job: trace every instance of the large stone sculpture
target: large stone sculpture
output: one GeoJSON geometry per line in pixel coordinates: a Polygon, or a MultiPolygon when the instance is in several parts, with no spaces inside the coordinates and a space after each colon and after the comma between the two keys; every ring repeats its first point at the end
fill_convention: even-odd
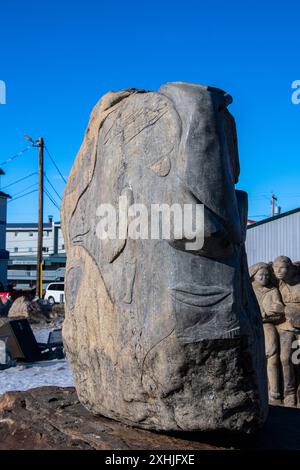
{"type": "Polygon", "coordinates": [[[284,322],[284,308],[278,288],[271,284],[271,266],[265,263],[257,263],[249,269],[251,280],[260,308],[263,321],[263,325],[265,338],[265,344],[267,363],[267,367],[269,387],[269,397],[271,402],[276,401],[281,399],[281,395],[280,372],[281,368],[280,361],[280,341],[278,329],[278,325],[284,322]]]}
{"type": "Polygon", "coordinates": [[[209,87],[184,83],[171,83],[161,87],[158,92],[131,89],[105,95],[95,107],[81,148],[74,164],[64,195],[61,217],[67,251],[66,284],[66,317],[63,333],[68,356],[80,400],[92,412],[145,428],[160,430],[211,430],[224,429],[251,432],[265,421],[267,413],[267,387],[262,324],[258,305],[250,283],[244,247],[247,215],[247,197],[244,192],[235,190],[239,169],[235,123],[227,108],[232,98],[223,91],[209,87]],[[204,204],[204,246],[197,251],[188,249],[184,239],[132,239],[127,229],[124,239],[98,239],[99,204],[110,203],[117,207],[120,195],[135,204],[204,204]]]}

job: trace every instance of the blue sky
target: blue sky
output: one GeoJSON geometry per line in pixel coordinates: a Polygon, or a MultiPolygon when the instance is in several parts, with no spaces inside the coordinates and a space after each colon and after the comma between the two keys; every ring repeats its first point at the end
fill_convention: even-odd
{"type": "MultiPolygon", "coordinates": [[[[84,134],[92,107],[106,91],[130,87],[138,87],[154,90],[166,81],[188,81],[220,87],[233,94],[234,102],[230,108],[237,121],[242,176],[237,186],[249,192],[249,216],[257,220],[270,213],[270,195],[274,190],[284,211],[300,206],[300,137],[300,107],[291,103],[291,83],[300,78],[299,61],[300,45],[299,22],[300,4],[296,1],[274,2],[264,1],[192,1],[123,1],[105,2],[101,0],[69,1],[12,0],[0,3],[0,79],[7,83],[7,105],[0,105],[0,164],[28,145],[22,135],[26,133],[36,138],[40,135],[44,136],[47,146],[62,172],[67,177],[84,134]]],[[[33,149],[2,167],[6,172],[1,181],[2,188],[37,170],[37,151],[33,149]]],[[[37,192],[8,203],[8,221],[37,221],[37,192]]],[[[36,189],[37,174],[4,190],[14,195],[36,189]]],[[[57,192],[62,195],[64,183],[46,155],[46,172],[57,192]]],[[[45,197],[45,219],[49,213],[59,220],[59,210],[45,197]]],[[[48,189],[59,204],[59,198],[48,184],[48,189]]]]}

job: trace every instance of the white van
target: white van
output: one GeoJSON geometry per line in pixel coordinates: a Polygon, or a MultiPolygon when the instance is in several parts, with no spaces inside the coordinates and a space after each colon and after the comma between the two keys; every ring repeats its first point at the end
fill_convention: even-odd
{"type": "Polygon", "coordinates": [[[44,298],[46,301],[47,299],[50,304],[59,303],[64,303],[64,282],[54,282],[56,283],[51,283],[47,286],[44,298]]]}

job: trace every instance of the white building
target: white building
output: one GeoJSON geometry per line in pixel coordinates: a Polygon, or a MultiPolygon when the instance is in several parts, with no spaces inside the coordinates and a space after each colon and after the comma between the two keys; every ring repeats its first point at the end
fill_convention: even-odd
{"type": "Polygon", "coordinates": [[[246,248],[249,266],[259,262],[271,262],[278,256],[284,255],[289,257],[293,262],[300,261],[300,207],[288,212],[282,213],[273,217],[248,225],[247,229],[246,248]]]}
{"type": "MultiPolygon", "coordinates": [[[[38,228],[38,223],[8,223],[6,227],[6,246],[11,258],[18,257],[36,256],[37,252],[38,228]]],[[[50,215],[49,218],[48,223],[44,223],[43,228],[43,256],[47,257],[48,256],[59,253],[65,253],[64,241],[61,229],[60,222],[53,222],[52,218],[50,215]]]]}
{"type": "MultiPolygon", "coordinates": [[[[9,223],[6,227],[6,245],[10,255],[8,267],[8,281],[20,287],[34,286],[36,281],[37,246],[38,236],[38,223],[9,223]]],[[[48,222],[43,224],[43,284],[47,285],[48,282],[63,278],[66,259],[64,241],[62,232],[60,222],[53,222],[52,216],[49,216],[48,222]]]]}

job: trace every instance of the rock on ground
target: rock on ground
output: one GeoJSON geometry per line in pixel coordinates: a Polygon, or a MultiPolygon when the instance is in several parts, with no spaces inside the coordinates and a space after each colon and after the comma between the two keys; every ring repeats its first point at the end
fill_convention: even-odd
{"type": "Polygon", "coordinates": [[[64,305],[59,304],[52,306],[51,305],[39,300],[29,300],[23,296],[16,299],[12,304],[9,310],[8,314],[8,318],[12,319],[19,318],[27,318],[31,324],[50,323],[50,322],[64,317],[64,305]]]}

